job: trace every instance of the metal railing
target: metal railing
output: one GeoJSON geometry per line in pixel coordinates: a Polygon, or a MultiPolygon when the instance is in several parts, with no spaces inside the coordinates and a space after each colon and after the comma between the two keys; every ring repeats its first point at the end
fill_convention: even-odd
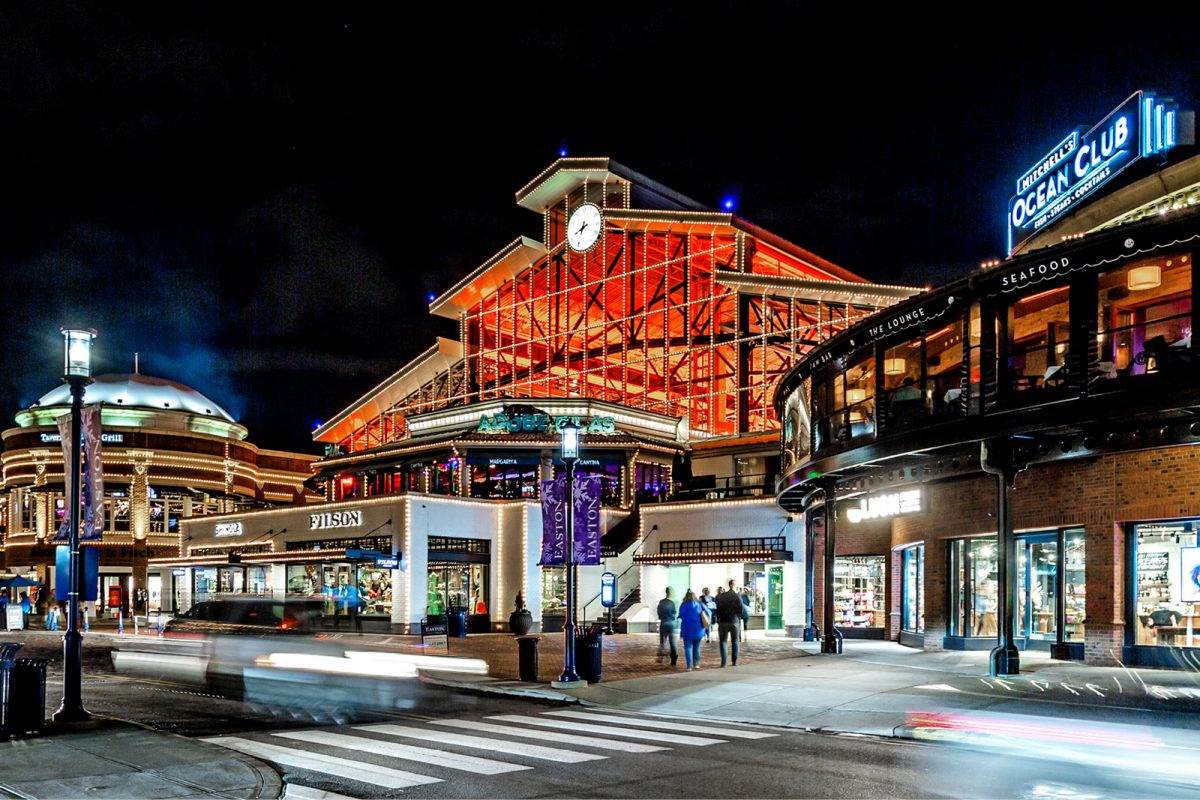
{"type": "Polygon", "coordinates": [[[681,485],[674,499],[715,499],[768,494],[773,492],[775,475],[768,473],[753,474],[715,477],[717,476],[703,476],[695,477],[681,485]]]}

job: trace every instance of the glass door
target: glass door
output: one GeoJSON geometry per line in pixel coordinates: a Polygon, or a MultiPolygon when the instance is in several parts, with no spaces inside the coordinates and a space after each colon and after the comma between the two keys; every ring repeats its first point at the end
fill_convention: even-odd
{"type": "MultiPolygon", "coordinates": [[[[690,586],[690,565],[668,565],[667,585],[672,589],[672,599],[678,608],[690,586]]],[[[650,598],[648,602],[657,603],[658,598],[650,598]]]]}
{"type": "Polygon", "coordinates": [[[782,565],[768,565],[767,569],[768,591],[768,596],[766,626],[767,630],[779,630],[783,628],[783,570],[782,565]]]}
{"type": "Polygon", "coordinates": [[[1058,547],[1057,533],[1019,537],[1017,543],[1017,568],[1015,576],[1017,583],[1018,636],[1026,640],[1057,641],[1058,547]]]}

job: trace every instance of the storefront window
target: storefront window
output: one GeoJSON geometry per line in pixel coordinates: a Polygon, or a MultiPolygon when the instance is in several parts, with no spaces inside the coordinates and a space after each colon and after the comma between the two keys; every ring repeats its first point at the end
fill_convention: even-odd
{"type": "Polygon", "coordinates": [[[854,363],[842,370],[832,366],[813,382],[815,423],[817,427],[815,447],[819,449],[838,443],[874,433],[876,417],[875,392],[875,360],[872,354],[857,357],[854,363]]]}
{"type": "Polygon", "coordinates": [[[321,594],[323,585],[318,564],[289,564],[286,568],[286,592],[290,595],[301,595],[308,596],[321,594]]]}
{"type": "Polygon", "coordinates": [[[1069,351],[1069,321],[1068,286],[1064,286],[1025,297],[1009,306],[1007,314],[1007,386],[1010,391],[1020,391],[1046,387],[1051,388],[1065,385],[1069,351]]]}
{"type": "Polygon", "coordinates": [[[544,615],[560,615],[565,613],[565,570],[561,567],[542,567],[541,574],[542,610],[544,615]]]}
{"type": "Polygon", "coordinates": [[[428,578],[427,613],[431,615],[437,615],[458,609],[467,609],[469,615],[488,614],[487,591],[488,566],[481,564],[434,564],[429,567],[428,578]]]}
{"type": "Polygon", "coordinates": [[[1062,562],[1064,593],[1065,626],[1063,640],[1070,642],[1084,642],[1086,607],[1086,571],[1085,562],[1086,538],[1084,529],[1071,529],[1064,533],[1064,550],[1062,562]]]}
{"type": "Polygon", "coordinates": [[[537,497],[538,471],[538,461],[537,457],[521,456],[505,456],[471,456],[468,462],[470,473],[470,497],[482,498],[532,499],[537,497]]]}
{"type": "Polygon", "coordinates": [[[219,591],[217,570],[214,566],[209,568],[195,568],[193,572],[195,602],[202,602],[210,599],[219,591]]]}
{"type": "Polygon", "coordinates": [[[1133,526],[1136,586],[1135,595],[1135,644],[1149,646],[1200,646],[1200,548],[1197,541],[1198,520],[1139,524],[1133,526]]]}
{"type": "Polygon", "coordinates": [[[867,556],[837,557],[835,561],[835,580],[834,589],[837,614],[835,618],[837,626],[845,628],[883,628],[885,621],[884,603],[886,595],[884,582],[885,568],[885,556],[867,556]]]}
{"type": "Polygon", "coordinates": [[[362,613],[368,615],[380,615],[390,617],[392,609],[392,591],[391,570],[383,569],[370,565],[364,564],[358,566],[357,577],[359,595],[363,603],[362,613]]]}
{"type": "Polygon", "coordinates": [[[263,566],[247,567],[246,574],[247,592],[251,594],[262,596],[271,594],[270,583],[270,568],[263,566]]]}
{"type": "Polygon", "coordinates": [[[1099,275],[1099,348],[1097,372],[1100,378],[1114,378],[1158,372],[1176,371],[1191,364],[1191,257],[1185,253],[1169,257],[1159,257],[1132,262],[1119,269],[1099,275]]]}
{"type": "Polygon", "coordinates": [[[668,498],[671,490],[669,478],[670,468],[664,465],[639,462],[635,463],[635,479],[636,497],[639,502],[658,502],[668,498]]]}
{"type": "Polygon", "coordinates": [[[994,537],[970,539],[959,539],[951,542],[951,568],[957,577],[951,586],[951,606],[955,611],[950,628],[951,635],[969,637],[993,637],[997,635],[998,571],[998,551],[994,537]]]}
{"type": "Polygon", "coordinates": [[[902,552],[902,628],[907,631],[919,633],[924,631],[924,564],[925,546],[922,544],[906,548],[902,552]]]}

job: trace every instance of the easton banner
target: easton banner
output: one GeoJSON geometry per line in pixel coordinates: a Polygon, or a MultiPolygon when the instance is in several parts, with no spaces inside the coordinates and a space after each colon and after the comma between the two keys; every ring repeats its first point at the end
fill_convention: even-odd
{"type": "Polygon", "coordinates": [[[542,550],[539,565],[545,566],[565,564],[567,539],[565,494],[566,490],[565,475],[559,475],[554,479],[541,481],[541,505],[543,525],[542,550]]]}
{"type": "Polygon", "coordinates": [[[601,480],[599,476],[576,476],[574,482],[574,524],[573,553],[574,563],[581,565],[600,565],[601,515],[601,480]]]}
{"type": "MultiPolygon", "coordinates": [[[[573,562],[578,565],[596,565],[600,564],[601,516],[601,481],[599,476],[576,476],[574,480],[573,514],[573,562]]],[[[543,521],[542,553],[538,564],[543,566],[562,565],[566,564],[567,536],[566,475],[559,475],[553,480],[541,482],[541,502],[543,521]]]]}
{"type": "MultiPolygon", "coordinates": [[[[102,438],[100,409],[95,406],[86,406],[81,411],[82,437],[81,463],[83,475],[81,525],[80,536],[81,540],[101,539],[104,530],[103,477],[101,456],[102,438]]],[[[64,460],[64,498],[70,498],[74,490],[74,483],[78,476],[72,475],[69,466],[71,462],[70,414],[64,414],[57,419],[64,460]]],[[[70,508],[67,507],[55,538],[60,541],[68,541],[70,534],[70,508]]]]}

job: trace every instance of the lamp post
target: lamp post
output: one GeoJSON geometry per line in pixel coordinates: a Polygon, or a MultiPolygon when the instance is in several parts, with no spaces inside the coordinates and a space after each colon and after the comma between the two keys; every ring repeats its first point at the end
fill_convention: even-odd
{"type": "Polygon", "coordinates": [[[67,628],[63,641],[64,671],[64,686],[61,706],[52,714],[56,723],[71,723],[89,721],[93,717],[83,706],[81,693],[82,671],[82,638],[79,629],[79,598],[82,585],[82,571],[80,561],[80,511],[81,410],[85,387],[91,382],[91,348],[96,334],[94,330],[64,328],[64,378],[69,384],[72,401],[71,412],[70,486],[69,509],[70,518],[69,545],[67,628]]]}
{"type": "Polygon", "coordinates": [[[566,467],[565,517],[566,527],[566,548],[565,559],[566,581],[566,605],[564,625],[565,646],[563,671],[557,681],[551,683],[556,688],[568,688],[579,685],[582,681],[575,668],[575,624],[576,584],[574,550],[574,467],[579,454],[579,428],[569,418],[561,429],[561,457],[566,467]]]}

